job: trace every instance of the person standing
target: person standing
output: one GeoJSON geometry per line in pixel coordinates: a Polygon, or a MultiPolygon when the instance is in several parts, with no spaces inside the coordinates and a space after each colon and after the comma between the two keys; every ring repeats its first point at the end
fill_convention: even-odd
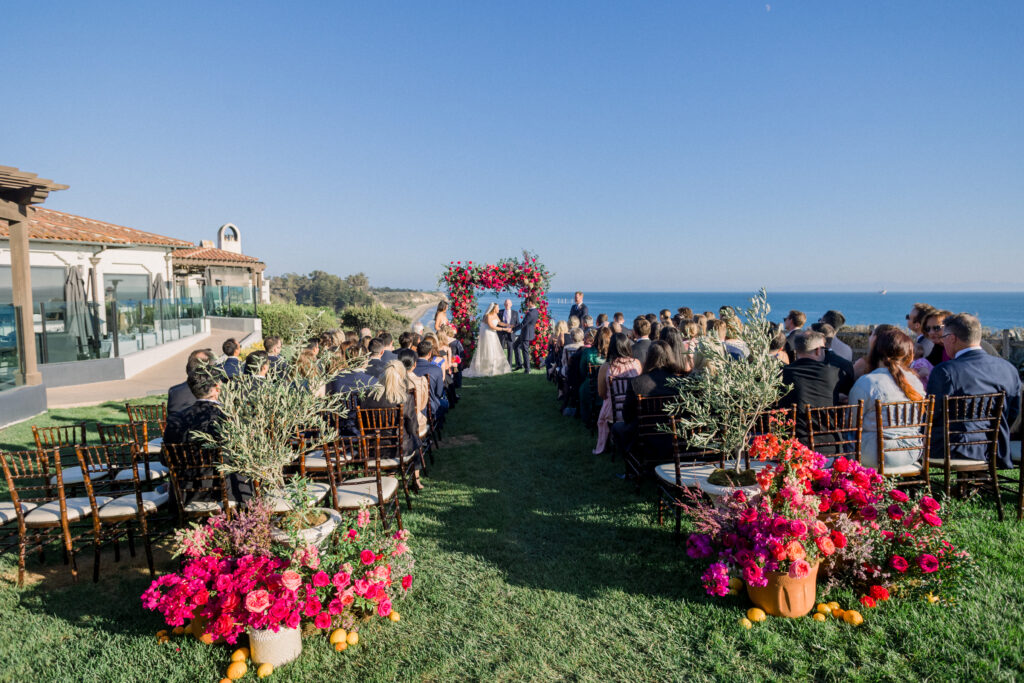
{"type": "Polygon", "coordinates": [[[502,347],[506,352],[509,364],[512,365],[513,361],[513,336],[511,330],[515,328],[520,322],[519,311],[512,309],[512,300],[506,297],[503,308],[499,311],[499,321],[510,328],[509,330],[498,329],[498,337],[502,347]]]}
{"type": "MultiPolygon", "coordinates": [[[[524,374],[529,374],[530,370],[531,343],[536,337],[536,327],[539,317],[536,301],[532,297],[528,300],[526,313],[520,323],[513,329],[521,332],[513,345],[517,367],[521,364],[524,368],[524,374]]],[[[578,293],[578,300],[582,301],[582,294],[578,293]]]]}
{"type": "Polygon", "coordinates": [[[583,302],[584,294],[580,291],[575,292],[574,303],[570,310],[569,316],[571,317],[576,316],[582,325],[584,319],[588,314],[588,308],[583,302]]]}

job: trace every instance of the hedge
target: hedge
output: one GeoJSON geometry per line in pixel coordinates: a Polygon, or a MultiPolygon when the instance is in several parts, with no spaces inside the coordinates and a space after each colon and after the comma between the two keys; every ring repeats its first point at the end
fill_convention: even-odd
{"type": "Polygon", "coordinates": [[[387,307],[375,303],[369,306],[353,306],[344,310],[341,315],[341,321],[344,328],[358,330],[362,328],[368,328],[375,334],[381,330],[386,330],[396,336],[408,328],[410,321],[387,307]]]}
{"type": "Polygon", "coordinates": [[[306,329],[307,319],[312,320],[312,325],[308,330],[308,336],[313,336],[338,327],[338,321],[334,312],[327,308],[319,308],[294,304],[275,303],[277,304],[261,304],[258,308],[258,314],[262,324],[262,332],[265,337],[271,335],[280,336],[286,343],[294,341],[306,341],[292,339],[296,334],[306,329]]]}

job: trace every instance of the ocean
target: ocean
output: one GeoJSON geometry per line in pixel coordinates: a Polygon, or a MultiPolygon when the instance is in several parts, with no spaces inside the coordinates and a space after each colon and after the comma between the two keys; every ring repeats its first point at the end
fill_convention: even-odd
{"type": "MultiPolygon", "coordinates": [[[[968,312],[978,316],[983,326],[993,329],[1024,327],[1024,292],[890,292],[886,294],[875,292],[768,292],[768,302],[771,308],[769,319],[780,323],[791,309],[803,311],[810,322],[817,321],[825,311],[832,309],[842,311],[848,325],[905,324],[905,316],[915,302],[923,302],[955,312],[968,312]]],[[[748,305],[751,294],[734,292],[584,292],[584,302],[594,318],[600,313],[623,313],[627,321],[646,313],[657,313],[665,307],[675,313],[678,307],[689,306],[696,312],[710,310],[716,313],[721,305],[731,305],[740,310],[748,305]]],[[[553,292],[547,294],[553,320],[567,319],[573,300],[573,292],[553,292]]],[[[519,307],[518,299],[504,295],[496,296],[490,292],[480,292],[478,300],[483,308],[493,301],[501,305],[505,298],[512,298],[514,306],[519,307]]],[[[434,312],[430,310],[421,321],[430,326],[434,312]]]]}

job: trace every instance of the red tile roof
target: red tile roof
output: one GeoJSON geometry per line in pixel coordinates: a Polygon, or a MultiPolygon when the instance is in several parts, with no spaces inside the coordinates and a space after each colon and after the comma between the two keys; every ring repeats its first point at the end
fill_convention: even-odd
{"type": "MultiPolygon", "coordinates": [[[[149,245],[173,247],[191,247],[192,243],[110,223],[103,222],[49,209],[35,207],[31,209],[32,217],[29,221],[29,240],[72,242],[83,242],[107,244],[122,246],[149,245]]],[[[9,227],[6,222],[0,221],[0,238],[9,238],[9,227]]]]}
{"type": "Polygon", "coordinates": [[[210,261],[236,263],[262,263],[258,258],[221,249],[214,247],[205,247],[202,246],[185,249],[180,249],[172,252],[172,257],[173,261],[210,261]]]}

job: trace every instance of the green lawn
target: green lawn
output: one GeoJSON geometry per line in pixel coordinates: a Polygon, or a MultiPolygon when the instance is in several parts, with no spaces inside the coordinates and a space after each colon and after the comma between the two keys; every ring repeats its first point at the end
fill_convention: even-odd
{"type": "MultiPolygon", "coordinates": [[[[984,583],[973,588],[967,601],[952,608],[894,601],[865,612],[866,623],[857,629],[830,621],[770,619],[747,632],[736,623],[748,605],[745,597],[710,598],[698,581],[702,568],[673,546],[671,528],[655,524],[653,486],[640,491],[614,476],[620,465],[590,454],[593,438],[576,420],[559,416],[552,386],[538,374],[466,382],[426,488],[405,518],[417,559],[413,592],[400,605],[401,623],[375,623],[362,632],[362,644],[339,655],[321,638],[306,639],[302,658],[269,679],[286,681],[389,680],[715,680],[719,679],[1014,680],[1024,676],[1024,632],[1019,621],[1024,598],[1024,526],[995,520],[994,504],[986,500],[949,505],[945,515],[955,539],[978,557],[984,583]]],[[[148,581],[131,568],[112,572],[97,587],[90,583],[91,552],[80,556],[83,581],[68,588],[58,559],[46,567],[47,580],[18,591],[9,580],[11,563],[5,559],[0,587],[0,680],[216,681],[224,674],[230,650],[182,638],[158,647],[153,634],[162,626],[157,616],[143,611],[138,598],[148,581]]],[[[51,420],[103,419],[117,422],[116,410],[93,408],[50,413],[51,420]]],[[[29,444],[32,432],[20,425],[0,434],[4,447],[29,444]]],[[[855,596],[841,593],[828,596],[848,607],[855,596]]]]}

